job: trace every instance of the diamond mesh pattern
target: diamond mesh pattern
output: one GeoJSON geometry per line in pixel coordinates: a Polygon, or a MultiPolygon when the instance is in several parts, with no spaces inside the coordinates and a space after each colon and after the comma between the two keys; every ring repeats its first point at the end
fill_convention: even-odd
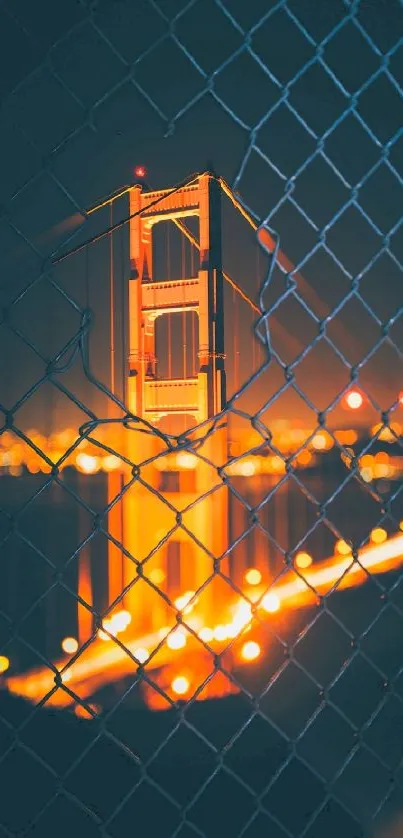
{"type": "MultiPolygon", "coordinates": [[[[387,449],[401,456],[402,284],[402,4],[396,0],[331,0],[315,4],[307,0],[66,0],[62,3],[0,0],[2,154],[0,159],[2,440],[0,654],[11,660],[11,676],[38,666],[45,672],[42,693],[25,702],[5,689],[0,694],[0,784],[6,791],[0,807],[0,835],[120,835],[132,830],[167,838],[373,836],[398,836],[403,828],[403,753],[402,577],[397,562],[385,573],[367,568],[363,557],[374,527],[395,539],[403,518],[400,474],[368,480],[368,459],[387,449]],[[175,183],[213,163],[259,234],[254,243],[262,279],[253,316],[256,335],[252,376],[243,365],[241,341],[247,341],[246,320],[231,321],[241,340],[229,361],[234,395],[216,420],[180,436],[168,435],[127,413],[120,379],[113,388],[105,373],[106,300],[96,301],[111,264],[123,280],[116,293],[122,306],[127,258],[127,217],[117,201],[91,217],[87,208],[128,180],[135,160],[148,161],[155,184],[175,183]],[[211,567],[193,599],[236,597],[250,610],[239,634],[218,646],[201,635],[149,571],[154,554],[184,529],[211,567]],[[130,586],[154,589],[156,608],[164,605],[167,627],[144,661],[130,643],[111,633],[102,590],[89,603],[77,584],[79,562],[87,562],[96,581],[104,577],[110,542],[133,568],[130,586]],[[147,482],[147,462],[132,464],[110,435],[116,425],[131,433],[159,435],[163,451],[185,450],[211,466],[211,490],[183,510],[147,482]],[[171,509],[172,529],[153,533],[152,548],[140,562],[108,530],[108,515],[140,483],[171,509]],[[215,556],[195,537],[190,524],[192,508],[225,486],[231,495],[231,542],[225,556],[215,556]],[[100,629],[122,653],[124,673],[106,696],[98,683],[88,695],[79,679],[69,683],[69,671],[89,654],[100,629]],[[199,675],[185,700],[175,700],[169,685],[171,669],[152,665],[181,627],[186,630],[199,675]],[[109,503],[93,477],[79,480],[68,468],[78,455],[118,458],[125,475],[109,503]],[[351,550],[343,568],[324,588],[294,563],[297,552],[310,550],[318,559],[332,554],[339,539],[351,550]],[[270,575],[257,605],[237,574],[224,571],[244,554],[269,556],[270,575]],[[365,432],[357,447],[336,431],[346,396],[353,387],[363,395],[365,432]],[[63,665],[56,665],[60,640],[54,625],[72,625],[78,604],[91,622],[89,636],[63,665]],[[232,450],[225,463],[209,461],[206,443],[227,420],[255,441],[232,450]],[[262,450],[279,468],[271,482],[234,477],[234,470],[262,450]],[[302,603],[269,616],[259,609],[264,597],[276,596],[291,579],[301,586],[302,603]],[[310,428],[289,451],[279,442],[274,429],[285,415],[310,428]],[[251,677],[239,661],[240,643],[257,641],[269,651],[251,677]],[[327,448],[313,480],[301,465],[320,434],[327,448]],[[66,428],[74,428],[51,450],[46,440],[54,426],[66,428]],[[60,695],[79,715],[50,709],[60,695]],[[22,451],[29,453],[32,474],[21,473],[22,451]],[[158,710],[151,712],[138,703],[138,693],[158,710]]],[[[239,276],[246,298],[256,298],[256,284],[239,276]]],[[[242,272],[253,273],[246,257],[242,272]]]]}

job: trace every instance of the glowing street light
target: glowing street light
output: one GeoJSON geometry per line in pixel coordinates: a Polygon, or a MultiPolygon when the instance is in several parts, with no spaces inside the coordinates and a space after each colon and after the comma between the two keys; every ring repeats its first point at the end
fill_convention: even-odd
{"type": "Polygon", "coordinates": [[[259,585],[262,579],[262,574],[258,569],[254,568],[250,568],[245,574],[245,581],[250,585],[259,585]]]}
{"type": "Polygon", "coordinates": [[[260,646],[257,642],[253,641],[249,641],[244,644],[242,648],[241,653],[242,658],[246,661],[251,661],[256,660],[259,656],[261,652],[260,646]]]}
{"type": "Polygon", "coordinates": [[[173,679],[171,686],[174,693],[178,695],[185,695],[189,691],[190,685],[189,680],[184,676],[178,676],[173,679]]]}
{"type": "Polygon", "coordinates": [[[149,658],[150,656],[148,650],[142,647],[141,647],[134,649],[133,655],[137,661],[141,664],[145,663],[149,658]]]}
{"type": "Polygon", "coordinates": [[[72,655],[76,653],[78,648],[78,641],[73,637],[65,637],[62,641],[61,646],[63,651],[67,654],[72,655]]]}
{"type": "Polygon", "coordinates": [[[381,544],[387,540],[387,534],[386,530],[380,527],[376,527],[371,532],[370,539],[372,543],[377,544],[381,544]]]}
{"type": "Polygon", "coordinates": [[[10,664],[9,658],[3,655],[0,655],[0,674],[2,674],[6,672],[9,668],[10,664]]]}
{"type": "Polygon", "coordinates": [[[363,404],[363,397],[358,390],[351,390],[346,394],[345,400],[347,407],[352,410],[356,410],[360,408],[363,404]]]}
{"type": "Polygon", "coordinates": [[[181,629],[177,629],[170,634],[167,638],[166,642],[168,647],[172,650],[178,650],[185,647],[187,638],[183,630],[181,629]]]}
{"type": "Polygon", "coordinates": [[[294,562],[295,566],[301,569],[306,569],[311,565],[313,560],[311,555],[307,552],[301,551],[295,557],[294,562]]]}
{"type": "Polygon", "coordinates": [[[339,554],[340,555],[344,555],[344,556],[352,554],[351,553],[351,549],[347,542],[343,539],[339,539],[336,543],[335,548],[335,552],[339,554]]]}
{"type": "Polygon", "coordinates": [[[277,612],[280,608],[280,601],[278,596],[273,592],[269,592],[263,599],[261,605],[264,610],[269,613],[273,613],[277,612]]]}

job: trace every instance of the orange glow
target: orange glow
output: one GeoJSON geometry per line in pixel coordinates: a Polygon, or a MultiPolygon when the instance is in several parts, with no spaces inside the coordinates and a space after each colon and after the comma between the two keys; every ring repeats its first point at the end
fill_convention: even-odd
{"type": "Polygon", "coordinates": [[[363,398],[361,394],[358,390],[352,390],[346,395],[345,400],[347,405],[349,409],[355,410],[359,409],[363,403],[363,398]]]}
{"type": "Polygon", "coordinates": [[[213,632],[214,639],[219,642],[221,642],[227,639],[228,637],[228,627],[225,625],[220,624],[215,627],[215,628],[213,632]]]}
{"type": "Polygon", "coordinates": [[[257,659],[260,655],[261,651],[260,647],[258,643],[253,641],[248,641],[242,646],[241,653],[241,657],[246,661],[252,661],[257,659]]]}
{"type": "Polygon", "coordinates": [[[76,465],[78,470],[86,474],[93,474],[97,472],[100,467],[99,458],[89,455],[85,453],[79,453],[76,458],[76,465]]]}
{"type": "Polygon", "coordinates": [[[134,650],[133,655],[140,664],[143,664],[149,659],[150,655],[147,649],[139,647],[134,650]]]}
{"type": "Polygon", "coordinates": [[[387,539],[387,534],[386,530],[380,527],[373,529],[370,536],[371,542],[375,544],[380,544],[384,543],[387,539]]]}
{"type": "MultiPolygon", "coordinates": [[[[324,593],[341,580],[338,586],[340,590],[360,585],[368,579],[365,571],[384,572],[401,567],[403,563],[403,534],[401,533],[380,544],[373,544],[360,551],[360,564],[352,562],[351,555],[342,558],[338,555],[307,570],[303,578],[290,573],[280,582],[276,583],[274,589],[264,597],[261,606],[261,619],[264,619],[264,612],[273,613],[280,609],[305,607],[316,602],[315,592],[324,593]]],[[[115,644],[105,645],[95,642],[69,667],[70,683],[72,689],[79,685],[80,697],[91,696],[98,685],[116,682],[117,678],[126,676],[133,671],[133,662],[124,650],[115,644]]],[[[54,689],[54,673],[45,666],[28,673],[7,678],[6,685],[10,692],[33,701],[40,700],[54,689]]],[[[251,605],[242,599],[236,607],[233,622],[228,625],[220,624],[224,634],[230,637],[245,630],[252,616],[251,605]]],[[[153,649],[160,641],[160,631],[126,643],[128,650],[140,658],[139,649],[153,649]]],[[[156,669],[171,662],[173,654],[164,643],[163,649],[150,659],[149,669],[156,669]]],[[[63,707],[72,703],[71,697],[63,690],[56,690],[47,701],[48,706],[63,707]]],[[[199,642],[189,634],[188,639],[190,651],[195,653],[199,650],[204,654],[199,642]]],[[[191,616],[189,623],[197,634],[201,634],[202,626],[191,616]]],[[[64,662],[57,665],[60,670],[64,667],[64,662]]]]}
{"type": "Polygon", "coordinates": [[[110,622],[112,629],[114,633],[118,633],[125,630],[131,622],[131,614],[127,611],[123,610],[113,615],[110,622]]]}
{"type": "Polygon", "coordinates": [[[195,591],[189,591],[184,594],[176,599],[174,602],[174,604],[178,611],[182,612],[186,614],[190,613],[193,609],[196,601],[189,605],[188,604],[193,598],[195,595],[195,591]]]}
{"type": "Polygon", "coordinates": [[[10,664],[9,658],[7,657],[8,656],[0,655],[0,674],[2,674],[6,672],[9,668],[10,664]]]}
{"type": "Polygon", "coordinates": [[[174,693],[178,695],[184,695],[188,692],[190,688],[190,684],[188,679],[184,676],[178,676],[172,680],[171,686],[174,693]]]}
{"type": "Polygon", "coordinates": [[[131,614],[125,610],[117,612],[108,619],[103,620],[103,630],[99,630],[98,637],[105,642],[111,639],[110,635],[116,637],[127,629],[131,621],[131,614]]]}
{"type": "Polygon", "coordinates": [[[166,642],[168,647],[172,650],[178,650],[184,648],[186,644],[187,640],[186,635],[183,629],[178,628],[168,636],[166,642]]]}
{"type": "Polygon", "coordinates": [[[327,450],[333,446],[333,441],[331,437],[326,432],[320,431],[312,438],[311,443],[313,448],[319,451],[327,450]]]}
{"type": "Polygon", "coordinates": [[[107,472],[111,472],[119,469],[122,465],[120,458],[112,454],[107,454],[102,460],[101,466],[103,471],[107,472]]]}
{"type": "MultiPolygon", "coordinates": [[[[74,709],[74,712],[78,719],[79,718],[90,720],[94,719],[94,715],[90,712],[81,704],[77,704],[74,709]]],[[[88,707],[92,710],[94,714],[99,715],[101,711],[101,707],[96,704],[88,704],[88,707]]]]}
{"type": "Polygon", "coordinates": [[[256,464],[253,460],[249,459],[247,460],[241,461],[237,463],[237,471],[239,475],[244,476],[253,476],[256,472],[256,464]]]}
{"type": "Polygon", "coordinates": [[[198,636],[199,636],[202,641],[207,643],[212,641],[214,636],[213,630],[212,629],[207,627],[203,627],[199,632],[198,636]]]}
{"type": "Polygon", "coordinates": [[[269,592],[271,593],[266,594],[262,601],[262,606],[265,611],[269,613],[273,613],[277,612],[280,608],[280,600],[277,594],[273,592],[269,592]]]}
{"type": "Polygon", "coordinates": [[[357,432],[351,429],[347,429],[345,430],[340,430],[335,432],[335,437],[340,444],[347,446],[351,446],[357,441],[358,437],[357,432]]]}
{"type": "Polygon", "coordinates": [[[71,655],[75,654],[78,648],[78,641],[73,637],[67,637],[63,639],[61,644],[62,650],[67,654],[71,655]]]}
{"type": "Polygon", "coordinates": [[[162,584],[163,583],[165,579],[165,575],[164,571],[160,568],[155,568],[150,571],[149,576],[150,581],[151,581],[156,585],[162,584]]]}
{"type": "Polygon", "coordinates": [[[375,453],[374,459],[375,463],[380,464],[386,465],[390,462],[390,458],[389,454],[385,451],[381,451],[376,454],[375,453]]]}
{"type": "Polygon", "coordinates": [[[245,581],[250,585],[259,585],[262,579],[262,574],[258,569],[252,568],[245,573],[245,581]]]}
{"type": "Polygon", "coordinates": [[[306,569],[311,565],[313,560],[311,555],[306,552],[301,551],[295,556],[294,565],[300,569],[306,569]]]}
{"type": "Polygon", "coordinates": [[[176,459],[176,463],[180,468],[187,469],[193,469],[196,467],[198,460],[195,455],[185,451],[177,453],[176,459]]]}
{"type": "Polygon", "coordinates": [[[296,461],[298,465],[304,466],[308,465],[311,461],[312,460],[312,456],[311,452],[307,449],[303,449],[298,455],[296,461]]]}
{"type": "Polygon", "coordinates": [[[336,542],[335,549],[336,553],[340,554],[345,556],[351,554],[351,549],[347,542],[342,539],[340,539],[336,542]]]}

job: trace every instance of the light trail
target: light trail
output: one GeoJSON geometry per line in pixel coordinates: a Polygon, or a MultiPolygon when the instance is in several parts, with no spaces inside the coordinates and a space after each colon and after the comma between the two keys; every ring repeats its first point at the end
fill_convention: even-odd
{"type": "MultiPolygon", "coordinates": [[[[286,608],[293,609],[315,603],[318,595],[327,594],[335,585],[339,589],[355,587],[364,583],[369,572],[382,573],[397,569],[403,565],[403,534],[397,534],[381,544],[368,546],[359,553],[359,563],[353,561],[352,555],[336,556],[298,575],[291,570],[285,581],[277,583],[265,594],[263,589],[254,589],[254,600],[260,599],[258,606],[260,620],[270,620],[269,615],[286,608]]],[[[97,639],[69,667],[66,659],[54,664],[59,671],[63,670],[62,681],[82,699],[91,696],[98,688],[135,672],[135,663],[127,652],[111,640],[111,647],[97,639]]],[[[197,669],[196,650],[204,654],[206,650],[192,633],[182,627],[186,640],[179,649],[165,641],[156,654],[151,653],[169,632],[168,627],[146,636],[124,642],[126,649],[151,671],[173,663],[182,664],[184,656],[190,658],[192,668],[197,669]]],[[[247,601],[242,599],[235,603],[235,615],[230,623],[221,622],[211,628],[205,626],[201,618],[193,616],[187,620],[187,625],[214,649],[224,650],[227,640],[240,636],[252,620],[252,608],[247,601]]],[[[5,678],[5,686],[11,693],[35,702],[41,701],[55,687],[54,672],[48,668],[43,667],[25,674],[5,678]]],[[[48,700],[47,705],[61,707],[73,704],[74,700],[68,692],[59,687],[48,700]]]]}

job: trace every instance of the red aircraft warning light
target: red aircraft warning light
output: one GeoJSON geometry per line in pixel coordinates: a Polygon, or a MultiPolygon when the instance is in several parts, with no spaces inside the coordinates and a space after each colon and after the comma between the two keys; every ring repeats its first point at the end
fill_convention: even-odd
{"type": "Polygon", "coordinates": [[[136,166],[136,167],[134,172],[136,177],[140,179],[144,179],[146,177],[147,173],[145,166],[141,165],[136,166]]]}

